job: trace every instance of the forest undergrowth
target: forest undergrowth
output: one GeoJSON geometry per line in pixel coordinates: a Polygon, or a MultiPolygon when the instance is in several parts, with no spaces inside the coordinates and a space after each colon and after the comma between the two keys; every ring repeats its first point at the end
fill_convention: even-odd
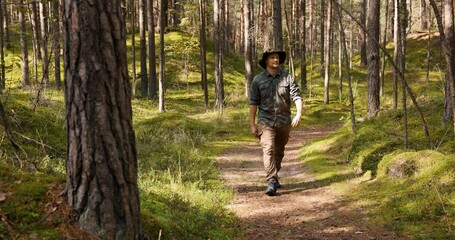
{"type": "MultiPolygon", "coordinates": [[[[306,163],[317,174],[328,176],[336,173],[337,169],[320,167],[325,164],[332,166],[349,164],[357,175],[358,185],[353,189],[346,189],[348,198],[365,206],[378,223],[402,234],[417,239],[448,239],[453,236],[455,203],[454,180],[454,138],[451,123],[441,124],[443,105],[443,65],[433,60],[430,83],[424,80],[425,73],[420,60],[425,54],[426,41],[410,38],[407,59],[410,85],[424,110],[435,146],[432,150],[427,145],[420,120],[413,107],[409,109],[409,147],[403,148],[403,110],[391,108],[391,70],[387,68],[384,94],[381,98],[382,110],[378,117],[372,120],[364,120],[366,91],[366,67],[354,67],[353,73],[356,115],[360,118],[356,135],[350,130],[347,95],[338,101],[337,86],[332,84],[331,104],[322,104],[323,82],[316,70],[312,73],[311,98],[305,93],[304,125],[322,125],[340,121],[347,123],[340,130],[321,140],[307,145],[302,150],[302,159],[311,154],[322,154],[324,160],[306,163]]],[[[244,92],[242,56],[230,55],[225,57],[226,108],[222,114],[212,108],[205,109],[199,83],[197,38],[186,33],[172,32],[166,35],[168,62],[166,73],[169,79],[166,100],[166,113],[158,113],[157,102],[138,97],[133,99],[133,117],[138,157],[141,206],[143,230],[153,239],[197,239],[234,239],[242,234],[236,229],[237,219],[226,207],[236,193],[220,180],[215,157],[226,149],[253,140],[249,135],[248,120],[248,105],[244,92]]],[[[9,87],[1,97],[6,113],[13,139],[21,148],[15,149],[7,138],[4,128],[0,128],[0,239],[59,239],[80,234],[68,215],[68,210],[60,193],[64,190],[66,146],[64,96],[62,91],[46,89],[36,102],[37,88],[21,89],[16,81],[9,80],[9,87]]],[[[209,79],[213,79],[212,56],[209,52],[209,79]]],[[[21,69],[11,66],[9,76],[17,76],[21,69]]],[[[435,52],[439,51],[436,42],[432,45],[435,52]]],[[[332,74],[334,79],[337,72],[334,64],[332,74]]],[[[213,90],[209,98],[213,100],[213,90]]],[[[208,85],[213,89],[213,82],[208,85]]]]}

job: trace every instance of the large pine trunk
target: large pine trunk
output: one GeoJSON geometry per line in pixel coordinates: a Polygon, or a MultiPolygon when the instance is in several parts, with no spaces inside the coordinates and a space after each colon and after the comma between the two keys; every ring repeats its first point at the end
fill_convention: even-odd
{"type": "Polygon", "coordinates": [[[137,179],[137,155],[135,145],[135,138],[132,123],[131,92],[128,78],[126,56],[126,39],[124,14],[120,1],[96,1],[92,3],[81,1],[64,0],[64,46],[67,147],[67,181],[66,186],[67,200],[75,218],[85,230],[98,235],[103,239],[140,239],[140,206],[137,179]]]}
{"type": "Polygon", "coordinates": [[[368,81],[368,87],[367,108],[368,112],[367,117],[371,118],[375,117],[378,113],[380,109],[380,97],[379,99],[380,92],[379,69],[379,45],[376,43],[379,42],[380,26],[380,4],[379,0],[369,0],[368,16],[367,29],[371,36],[367,38],[367,49],[368,81]]]}

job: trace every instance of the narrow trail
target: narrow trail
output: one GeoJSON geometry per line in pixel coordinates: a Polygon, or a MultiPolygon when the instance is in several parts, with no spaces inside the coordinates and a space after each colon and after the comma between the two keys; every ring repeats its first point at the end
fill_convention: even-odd
{"type": "Polygon", "coordinates": [[[297,131],[292,131],[289,142],[286,147],[285,156],[280,174],[280,181],[284,187],[278,190],[278,196],[272,197],[265,195],[265,182],[262,161],[262,150],[258,142],[228,150],[218,157],[218,164],[221,170],[223,178],[227,185],[232,186],[237,192],[237,196],[229,207],[240,219],[239,227],[245,234],[244,239],[262,240],[273,239],[360,239],[364,240],[403,239],[390,232],[373,225],[362,209],[343,199],[342,194],[326,181],[316,181],[309,170],[299,158],[299,152],[303,143],[317,139],[335,130],[338,126],[324,126],[320,127],[307,127],[297,131]]]}

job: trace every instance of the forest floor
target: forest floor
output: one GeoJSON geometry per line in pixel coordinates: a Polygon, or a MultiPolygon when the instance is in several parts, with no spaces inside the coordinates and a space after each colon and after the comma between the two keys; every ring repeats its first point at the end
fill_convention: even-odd
{"type": "Polygon", "coordinates": [[[278,190],[277,196],[270,197],[265,194],[266,184],[262,161],[262,150],[258,142],[244,145],[228,150],[218,157],[218,164],[221,170],[223,178],[226,184],[234,188],[237,193],[235,198],[229,207],[239,218],[239,230],[243,232],[245,239],[348,239],[372,240],[377,239],[405,239],[373,223],[366,210],[354,201],[343,197],[345,188],[338,185],[360,184],[347,179],[334,186],[326,181],[317,180],[309,167],[304,164],[299,155],[300,150],[305,142],[312,141],[326,135],[335,130],[338,126],[305,127],[299,130],[292,131],[289,142],[286,147],[285,156],[280,174],[280,183],[284,186],[278,190]]]}

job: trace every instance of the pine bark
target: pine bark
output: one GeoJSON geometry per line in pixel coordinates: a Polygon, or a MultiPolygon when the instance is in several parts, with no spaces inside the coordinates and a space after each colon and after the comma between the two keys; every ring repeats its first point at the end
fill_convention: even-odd
{"type": "Polygon", "coordinates": [[[98,235],[103,239],[141,239],[140,206],[137,179],[137,157],[132,120],[131,95],[126,62],[126,35],[123,9],[119,1],[97,1],[93,2],[64,0],[64,15],[63,19],[64,33],[65,91],[67,146],[67,178],[66,189],[68,205],[72,208],[74,218],[84,230],[98,235]]]}
{"type": "Polygon", "coordinates": [[[300,64],[301,72],[301,83],[300,81],[302,91],[306,91],[307,89],[307,61],[306,56],[307,52],[306,45],[306,0],[300,0],[300,27],[299,31],[300,35],[300,50],[301,66],[300,64]]]}
{"type": "Polygon", "coordinates": [[[367,62],[368,66],[368,84],[367,111],[368,109],[367,117],[372,118],[376,117],[376,116],[380,110],[380,89],[379,66],[379,47],[375,42],[379,42],[380,28],[380,4],[379,0],[369,0],[368,16],[367,29],[369,32],[370,37],[367,38],[367,54],[368,58],[367,62]]]}
{"type": "Polygon", "coordinates": [[[166,25],[167,17],[166,11],[167,7],[167,0],[162,0],[160,3],[159,25],[160,33],[159,37],[160,41],[159,54],[159,100],[158,109],[160,113],[165,112],[165,60],[164,41],[164,37],[166,25]]]}
{"type": "MultiPolygon", "coordinates": [[[[364,30],[362,29],[364,28],[360,28],[359,31],[359,35],[360,39],[359,44],[360,42],[360,49],[361,65],[363,66],[367,66],[367,61],[366,42],[366,35],[364,30]]],[[[360,21],[363,26],[366,26],[366,8],[367,0],[361,0],[361,4],[360,21]]]]}
{"type": "MultiPolygon", "coordinates": [[[[400,39],[401,32],[399,27],[400,21],[400,13],[399,8],[400,10],[399,0],[393,0],[394,6],[394,19],[393,23],[394,43],[394,61],[398,66],[399,64],[400,54],[400,50],[401,46],[400,39]]],[[[392,70],[394,71],[393,82],[393,92],[392,107],[393,109],[397,109],[398,105],[398,82],[399,74],[395,68],[392,70]]]]}
{"type": "Polygon", "coordinates": [[[454,14],[454,4],[453,0],[444,0],[444,25],[443,20],[436,4],[434,0],[430,0],[430,3],[437,21],[438,28],[440,33],[440,37],[445,58],[447,67],[446,68],[446,101],[445,113],[446,117],[452,118],[454,128],[455,126],[455,76],[454,78],[455,70],[455,37],[454,14]],[[452,111],[450,116],[449,111],[452,111]]]}
{"type": "Polygon", "coordinates": [[[33,52],[33,57],[34,79],[34,83],[38,82],[38,62],[41,58],[41,38],[39,33],[40,31],[40,23],[38,15],[38,10],[37,1],[31,1],[30,4],[30,14],[29,14],[32,32],[33,37],[32,38],[34,51],[33,52]]]}
{"type": "Polygon", "coordinates": [[[426,0],[420,0],[420,30],[424,31],[424,30],[428,29],[428,20],[427,7],[426,0]]]}
{"type": "Polygon", "coordinates": [[[154,8],[154,0],[149,0],[147,7],[147,15],[148,21],[147,19],[148,31],[148,49],[149,71],[149,95],[151,99],[156,99],[157,95],[157,85],[156,72],[156,68],[155,37],[155,20],[153,8],[154,8]]]}
{"type": "Polygon", "coordinates": [[[206,9],[206,0],[199,0],[200,32],[200,51],[201,73],[201,84],[204,95],[204,104],[206,109],[208,109],[209,105],[208,96],[207,73],[206,46],[206,13],[205,15],[206,9]]]}
{"type": "Polygon", "coordinates": [[[22,61],[21,66],[21,70],[22,86],[28,86],[30,83],[29,68],[28,47],[27,39],[26,34],[26,26],[24,17],[25,13],[25,9],[24,0],[20,0],[18,1],[19,5],[18,14],[19,19],[20,31],[21,51],[22,61]]]}
{"type": "Polygon", "coordinates": [[[137,84],[136,73],[136,9],[135,0],[130,0],[129,2],[131,22],[131,51],[132,57],[131,61],[132,67],[132,96],[135,97],[136,95],[136,88],[137,84]]]}
{"type": "Polygon", "coordinates": [[[244,35],[244,40],[245,50],[244,54],[245,60],[245,94],[248,95],[249,90],[250,86],[253,79],[253,53],[252,49],[253,35],[252,21],[253,21],[252,17],[253,5],[253,0],[244,0],[244,20],[245,20],[244,24],[245,28],[244,35]]]}
{"type": "Polygon", "coordinates": [[[224,110],[224,95],[223,72],[223,64],[222,66],[223,58],[223,53],[222,55],[223,50],[222,46],[224,41],[221,27],[223,26],[222,20],[223,10],[220,3],[223,0],[214,0],[214,26],[213,30],[215,50],[215,97],[216,95],[215,104],[216,108],[218,109],[221,114],[224,110]]]}
{"type": "Polygon", "coordinates": [[[57,89],[61,89],[61,76],[60,59],[61,43],[60,22],[61,17],[60,10],[60,0],[56,0],[52,2],[53,12],[53,20],[52,24],[53,32],[53,40],[54,62],[54,74],[56,86],[57,89]]]}
{"type": "Polygon", "coordinates": [[[273,12],[272,16],[273,22],[272,20],[273,32],[273,48],[275,49],[282,50],[284,49],[283,40],[282,19],[281,12],[282,14],[281,7],[281,0],[273,0],[273,12]]]}
{"type": "Polygon", "coordinates": [[[330,98],[329,100],[330,94],[330,75],[331,55],[331,51],[332,45],[331,47],[332,40],[331,42],[332,24],[332,1],[328,1],[327,10],[327,17],[326,22],[325,22],[327,26],[325,40],[325,63],[324,68],[325,66],[324,77],[324,102],[325,104],[329,104],[330,98]]]}
{"type": "Polygon", "coordinates": [[[42,46],[41,50],[42,70],[42,81],[45,85],[46,86],[50,86],[49,77],[49,69],[48,71],[50,60],[48,56],[49,55],[48,51],[47,26],[47,8],[45,3],[44,5],[42,1],[40,1],[39,4],[39,13],[41,36],[42,46]]]}
{"type": "Polygon", "coordinates": [[[148,93],[148,88],[147,60],[147,46],[146,39],[147,17],[147,0],[140,0],[139,3],[139,24],[140,46],[140,61],[141,75],[140,73],[141,79],[141,93],[142,97],[147,97],[148,93]]]}
{"type": "Polygon", "coordinates": [[[0,96],[2,93],[4,89],[5,91],[6,86],[5,75],[5,69],[4,50],[4,30],[3,26],[4,22],[3,11],[3,2],[4,1],[0,0],[0,96]]]}

